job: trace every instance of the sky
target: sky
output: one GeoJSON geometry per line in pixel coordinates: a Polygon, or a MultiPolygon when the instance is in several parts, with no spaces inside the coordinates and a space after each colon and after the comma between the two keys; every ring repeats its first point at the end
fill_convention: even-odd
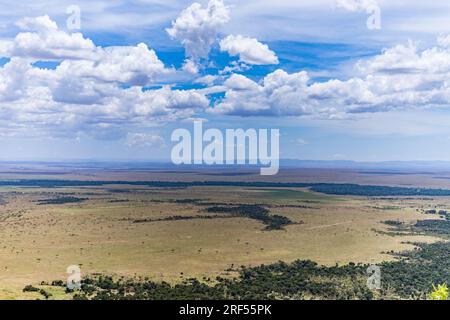
{"type": "Polygon", "coordinates": [[[157,0],[23,1],[13,6],[7,1],[0,1],[0,160],[44,160],[85,159],[120,160],[168,160],[173,143],[170,139],[172,131],[178,128],[192,129],[194,120],[203,120],[205,128],[232,129],[275,128],[280,130],[280,158],[294,159],[376,161],[397,160],[450,160],[450,1],[389,0],[305,0],[301,1],[271,0],[217,0],[201,1],[157,0]]]}

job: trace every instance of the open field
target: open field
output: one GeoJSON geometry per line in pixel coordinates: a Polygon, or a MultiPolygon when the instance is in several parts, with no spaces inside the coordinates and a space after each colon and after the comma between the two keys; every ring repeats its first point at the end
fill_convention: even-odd
{"type": "MultiPolygon", "coordinates": [[[[395,259],[387,252],[409,250],[414,247],[404,241],[433,242],[439,240],[438,236],[420,235],[394,236],[384,233],[388,228],[384,221],[397,220],[410,224],[429,218],[425,209],[450,209],[450,197],[385,197],[337,196],[320,194],[304,188],[282,188],[221,186],[170,188],[120,184],[122,185],[72,186],[55,188],[2,186],[0,190],[0,294],[1,299],[36,298],[36,293],[21,293],[25,285],[67,278],[66,267],[80,264],[83,274],[101,273],[131,277],[138,275],[176,283],[190,277],[236,276],[235,272],[226,270],[244,265],[254,266],[282,261],[288,262],[300,259],[310,259],[324,265],[345,264],[351,262],[375,263],[395,259]],[[278,230],[264,230],[265,224],[256,218],[239,215],[218,214],[206,209],[216,206],[234,206],[253,205],[266,208],[270,216],[277,215],[287,218],[290,222],[278,230]]],[[[105,173],[92,172],[90,177],[100,175],[104,179],[105,173]]],[[[178,181],[187,180],[178,171],[178,181]]],[[[58,292],[54,292],[54,297],[65,297],[58,292]]],[[[70,178],[80,178],[79,172],[70,178]]],[[[52,173],[48,177],[55,179],[56,174],[52,173]]]]}

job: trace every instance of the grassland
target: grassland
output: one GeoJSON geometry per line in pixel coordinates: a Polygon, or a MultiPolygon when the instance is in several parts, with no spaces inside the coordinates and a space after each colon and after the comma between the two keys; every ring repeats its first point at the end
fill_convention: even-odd
{"type": "MultiPolygon", "coordinates": [[[[336,196],[320,194],[304,188],[280,188],[221,186],[160,187],[120,184],[115,185],[67,186],[57,188],[4,186],[0,188],[1,204],[0,209],[0,299],[39,298],[39,293],[22,293],[25,285],[67,278],[66,269],[69,265],[80,265],[83,274],[103,273],[118,276],[146,276],[153,280],[177,283],[191,277],[234,277],[238,273],[234,269],[239,266],[254,266],[282,261],[289,262],[299,259],[309,259],[328,266],[350,262],[373,263],[395,259],[387,252],[413,249],[413,245],[405,242],[436,242],[438,236],[414,235],[393,236],[386,232],[390,228],[382,221],[399,220],[408,225],[429,218],[423,211],[434,208],[450,209],[450,197],[386,197],[336,196]],[[218,217],[204,209],[214,205],[253,205],[264,206],[270,214],[286,217],[294,223],[279,230],[265,230],[261,221],[240,216],[218,217]],[[175,216],[187,219],[166,219],[175,216]],[[144,223],[132,223],[138,219],[144,223]]],[[[59,288],[50,287],[54,298],[66,298],[59,288]]]]}

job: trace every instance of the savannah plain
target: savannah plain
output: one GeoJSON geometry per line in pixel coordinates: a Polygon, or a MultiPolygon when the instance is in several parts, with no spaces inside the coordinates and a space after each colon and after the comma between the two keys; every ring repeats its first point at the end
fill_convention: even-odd
{"type": "MultiPolygon", "coordinates": [[[[67,279],[66,268],[71,265],[79,265],[83,275],[102,273],[117,276],[142,277],[176,283],[190,277],[200,278],[217,276],[234,277],[239,266],[253,266],[281,261],[289,262],[299,259],[309,259],[324,265],[346,264],[350,262],[375,263],[395,259],[388,253],[414,249],[408,242],[434,242],[441,239],[433,236],[409,235],[393,236],[385,233],[388,227],[384,222],[388,220],[412,224],[427,218],[425,210],[450,210],[450,197],[380,197],[329,195],[313,192],[307,188],[281,188],[226,186],[156,187],[121,184],[106,184],[89,186],[51,187],[0,186],[0,299],[37,299],[40,294],[21,291],[25,286],[67,279]],[[205,209],[211,205],[258,205],[267,207],[271,214],[289,218],[293,222],[279,230],[265,230],[262,222],[248,217],[232,216],[218,216],[205,209]],[[75,202],[54,201],[68,198],[80,200],[75,202]]],[[[0,171],[0,180],[23,179],[101,181],[257,181],[353,183],[390,186],[448,188],[450,172],[408,172],[387,174],[377,171],[317,169],[284,169],[279,176],[269,178],[259,176],[258,171],[238,170],[178,170],[117,168],[113,169],[102,169],[85,166],[65,167],[39,164],[3,165],[0,171]]],[[[53,299],[68,299],[63,289],[48,287],[53,299]]]]}

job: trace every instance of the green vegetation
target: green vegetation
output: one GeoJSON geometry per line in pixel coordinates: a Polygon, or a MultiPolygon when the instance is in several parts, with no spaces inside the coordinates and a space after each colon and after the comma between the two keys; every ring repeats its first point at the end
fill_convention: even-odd
{"type": "Polygon", "coordinates": [[[82,202],[88,200],[87,198],[80,198],[69,196],[65,196],[67,197],[60,197],[49,199],[45,199],[37,200],[39,206],[40,205],[53,205],[58,204],[77,203],[82,202]]]}
{"type": "Polygon", "coordinates": [[[39,290],[39,288],[37,288],[31,285],[28,285],[23,288],[23,292],[38,292],[39,290]]]}
{"type": "Polygon", "coordinates": [[[284,226],[289,225],[295,223],[286,217],[278,215],[269,215],[269,210],[259,205],[239,205],[237,206],[216,206],[208,207],[205,211],[212,213],[227,213],[233,215],[233,216],[244,217],[257,220],[261,222],[266,225],[265,230],[281,230],[284,226]]]}
{"type": "Polygon", "coordinates": [[[450,220],[450,213],[445,210],[440,210],[430,209],[432,210],[427,210],[426,209],[425,214],[436,215],[438,215],[443,218],[449,220],[450,220]]]}
{"type": "Polygon", "coordinates": [[[412,227],[413,231],[424,232],[429,234],[442,235],[446,235],[450,234],[450,220],[422,220],[424,221],[419,221],[412,227]]]}
{"type": "Polygon", "coordinates": [[[450,190],[446,189],[408,188],[400,187],[378,186],[351,184],[319,183],[288,183],[266,182],[201,181],[181,182],[155,181],[90,181],[68,180],[4,180],[0,181],[0,186],[14,186],[50,188],[61,187],[94,186],[115,185],[126,185],[156,187],[167,188],[184,188],[196,186],[204,187],[213,186],[229,186],[248,187],[271,188],[309,188],[313,191],[327,194],[338,195],[371,196],[371,197],[382,196],[450,196],[450,190]]]}
{"type": "MultiPolygon", "coordinates": [[[[175,221],[190,220],[199,219],[204,220],[242,217],[257,220],[258,220],[267,226],[263,229],[267,231],[274,230],[281,230],[285,225],[295,224],[289,218],[278,215],[269,215],[270,211],[261,205],[252,204],[254,205],[244,204],[240,205],[222,204],[215,204],[203,210],[209,213],[218,213],[218,215],[206,215],[184,216],[178,215],[155,219],[148,218],[136,219],[130,220],[134,223],[148,223],[152,222],[175,221]]],[[[173,201],[176,203],[190,204],[194,203],[201,205],[200,200],[194,199],[182,199],[173,201]]]]}
{"type": "Polygon", "coordinates": [[[315,184],[311,186],[311,190],[318,192],[327,194],[342,195],[365,196],[439,196],[450,196],[450,190],[440,189],[411,188],[380,186],[361,185],[353,184],[315,184]]]}
{"type": "Polygon", "coordinates": [[[43,289],[40,289],[35,287],[31,285],[28,285],[24,287],[23,292],[37,292],[39,293],[46,299],[50,298],[52,295],[52,294],[43,289]]]}
{"type": "Polygon", "coordinates": [[[396,220],[386,220],[388,221],[384,221],[383,223],[390,226],[399,227],[404,225],[404,223],[400,221],[396,220]]]}
{"type": "Polygon", "coordinates": [[[145,279],[119,279],[115,280],[111,277],[105,276],[90,277],[83,280],[81,291],[74,295],[74,299],[97,299],[101,300],[118,299],[158,300],[163,299],[196,299],[200,300],[221,299],[276,299],[289,298],[320,297],[328,299],[373,299],[373,294],[366,286],[364,280],[364,266],[330,267],[321,267],[310,261],[297,261],[291,264],[278,263],[267,266],[262,266],[254,268],[244,268],[239,272],[240,276],[236,279],[217,278],[213,280],[207,278],[200,281],[196,279],[188,279],[179,284],[171,285],[165,282],[158,283],[145,279]]]}
{"type": "Polygon", "coordinates": [[[172,221],[177,221],[190,220],[201,219],[199,220],[207,219],[230,218],[232,218],[232,216],[226,215],[197,215],[195,216],[171,216],[163,218],[155,219],[135,219],[131,221],[134,223],[142,223],[155,222],[172,221]]]}
{"type": "Polygon", "coordinates": [[[442,285],[438,285],[438,288],[436,288],[433,284],[433,289],[434,291],[430,294],[430,298],[433,300],[448,300],[448,296],[449,294],[447,285],[446,283],[442,285]]]}

